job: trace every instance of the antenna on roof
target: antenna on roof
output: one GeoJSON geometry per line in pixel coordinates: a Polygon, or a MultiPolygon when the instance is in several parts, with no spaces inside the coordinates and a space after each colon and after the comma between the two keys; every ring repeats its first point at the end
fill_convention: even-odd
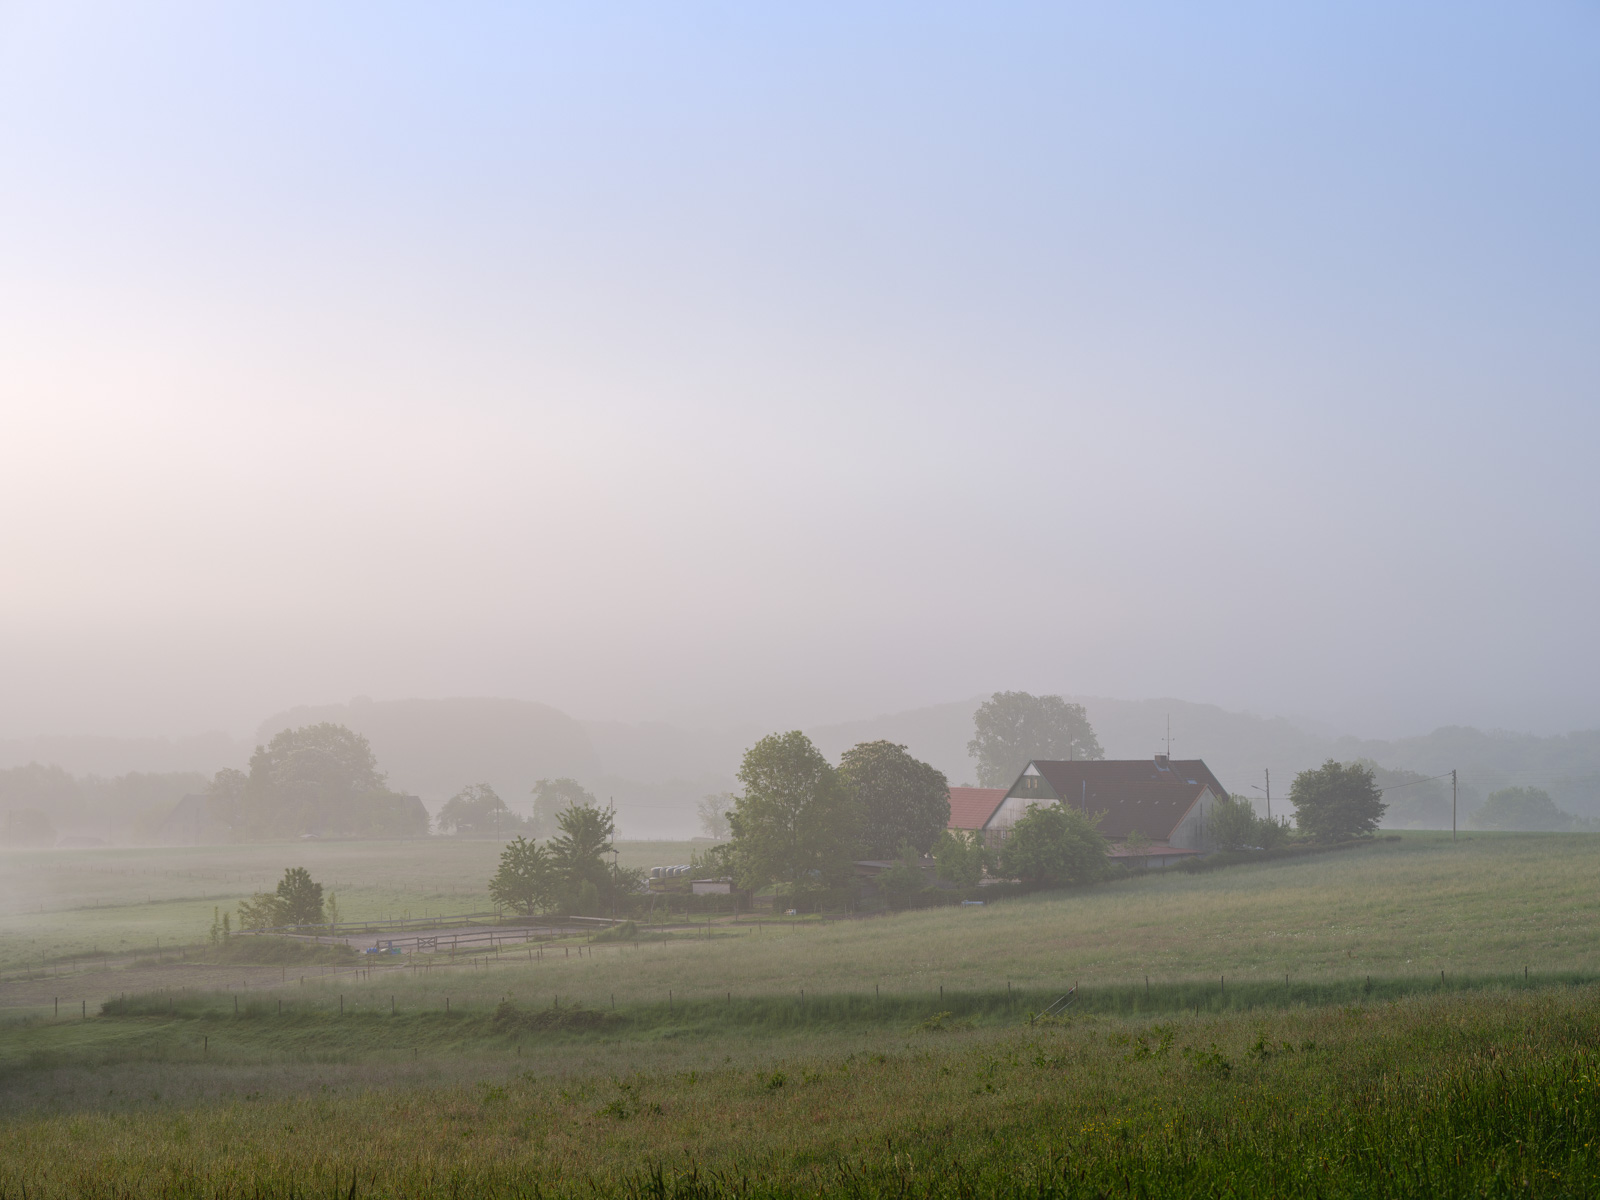
{"type": "Polygon", "coordinates": [[[1170,759],[1171,746],[1170,719],[1170,713],[1166,717],[1166,735],[1165,739],[1166,747],[1166,756],[1170,759]]]}

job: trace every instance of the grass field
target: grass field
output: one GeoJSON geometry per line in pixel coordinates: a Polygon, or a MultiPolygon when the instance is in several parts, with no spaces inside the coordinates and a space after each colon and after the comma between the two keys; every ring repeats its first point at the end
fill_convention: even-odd
{"type": "MultiPolygon", "coordinates": [[[[1411,834],[1356,850],[1192,874],[1159,874],[1076,891],[856,921],[715,922],[691,933],[463,955],[301,966],[152,962],[124,971],[0,983],[0,1195],[284,1195],[409,1195],[655,1194],[1068,1195],[1592,1195],[1600,1181],[1600,1077],[1592,1053],[1600,1038],[1600,905],[1593,899],[1600,837],[1411,834]],[[1082,987],[1068,1023],[1029,1025],[1029,1015],[1076,981],[1082,987]],[[70,997],[56,1017],[45,992],[70,997]]],[[[438,877],[371,844],[343,848],[337,865],[353,890],[399,879],[392,902],[419,911],[438,877]]],[[[122,912],[140,863],[124,858],[97,883],[105,907],[8,916],[11,936],[82,938],[97,913],[122,912]]],[[[187,870],[227,869],[198,855],[187,870]]],[[[649,846],[650,862],[686,860],[649,846]]]]}
{"type": "MultiPolygon", "coordinates": [[[[498,841],[436,838],[412,841],[274,843],[213,847],[0,851],[0,972],[37,959],[95,951],[116,951],[205,941],[217,905],[228,911],[257,891],[273,889],[287,867],[304,866],[337,897],[343,918],[356,921],[383,917],[483,911],[493,908],[486,888],[502,847],[498,841]]],[[[619,860],[622,866],[644,867],[688,862],[695,845],[681,842],[620,843],[619,860]]]]}

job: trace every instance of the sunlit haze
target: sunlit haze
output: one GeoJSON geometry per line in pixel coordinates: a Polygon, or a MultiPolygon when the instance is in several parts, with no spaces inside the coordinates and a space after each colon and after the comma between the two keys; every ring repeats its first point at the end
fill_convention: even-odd
{"type": "Polygon", "coordinates": [[[544,6],[74,5],[7,4],[0,21],[0,734],[249,735],[273,711],[371,697],[497,696],[542,701],[580,717],[789,729],[1016,688],[1132,698],[1171,696],[1389,737],[1460,723],[1546,733],[1600,725],[1596,441],[1600,386],[1600,10],[1591,5],[544,6]]]}

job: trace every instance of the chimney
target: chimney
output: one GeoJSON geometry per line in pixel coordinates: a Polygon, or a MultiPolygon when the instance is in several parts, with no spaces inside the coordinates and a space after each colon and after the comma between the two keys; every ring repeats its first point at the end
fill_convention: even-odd
{"type": "Polygon", "coordinates": [[[1170,757],[1166,754],[1155,754],[1154,759],[1156,767],[1159,771],[1165,771],[1169,770],[1170,757]]]}

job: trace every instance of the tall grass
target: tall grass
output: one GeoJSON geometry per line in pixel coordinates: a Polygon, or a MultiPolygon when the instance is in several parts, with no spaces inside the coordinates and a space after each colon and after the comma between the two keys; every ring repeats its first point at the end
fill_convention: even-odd
{"type": "MultiPolygon", "coordinates": [[[[119,1108],[94,1099],[0,1124],[0,1196],[34,1197],[367,1196],[1100,1196],[1591,1196],[1600,1190],[1600,1018],[1588,988],[1427,996],[1320,1008],[1125,1019],[1091,1015],[1067,1025],[897,1032],[855,1043],[796,1043],[788,1055],[687,1069],[634,1070],[572,1042],[540,1072],[510,1054],[480,1062],[478,1079],[439,1086],[341,1086],[335,1074],[298,1096],[271,1098],[247,1091],[181,1107],[136,1096],[119,1108]]],[[[203,1063],[173,1069],[189,1077],[211,1070],[203,1063]]]]}

